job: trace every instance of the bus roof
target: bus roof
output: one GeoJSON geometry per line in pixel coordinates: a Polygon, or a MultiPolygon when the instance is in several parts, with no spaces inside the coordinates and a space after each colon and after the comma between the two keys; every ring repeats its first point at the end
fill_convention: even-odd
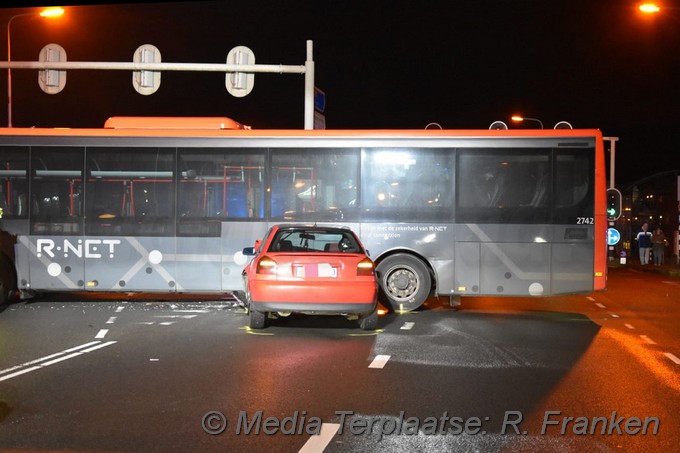
{"type": "Polygon", "coordinates": [[[200,130],[204,129],[215,130],[234,129],[232,130],[245,129],[250,129],[250,127],[241,124],[228,117],[122,117],[110,117],[105,123],[104,128],[113,129],[181,129],[200,130]]]}

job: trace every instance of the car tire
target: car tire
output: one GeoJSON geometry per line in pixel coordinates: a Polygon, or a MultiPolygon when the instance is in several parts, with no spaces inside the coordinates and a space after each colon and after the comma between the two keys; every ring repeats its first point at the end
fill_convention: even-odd
{"type": "Polygon", "coordinates": [[[365,330],[373,330],[377,327],[378,319],[378,312],[375,308],[371,313],[359,319],[359,325],[360,329],[365,330]]]}
{"type": "Polygon", "coordinates": [[[253,309],[251,304],[249,311],[249,327],[252,329],[263,329],[265,326],[266,317],[266,313],[258,311],[253,309]]]}
{"type": "Polygon", "coordinates": [[[405,254],[397,254],[388,257],[379,263],[376,270],[379,277],[381,299],[394,311],[411,311],[420,307],[430,294],[431,286],[431,276],[423,261],[411,255],[405,254]]]}

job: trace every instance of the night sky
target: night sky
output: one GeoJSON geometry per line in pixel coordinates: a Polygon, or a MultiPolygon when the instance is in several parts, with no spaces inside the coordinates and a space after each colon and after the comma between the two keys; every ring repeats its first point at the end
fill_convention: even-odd
{"type": "MultiPolygon", "coordinates": [[[[517,114],[540,119],[548,129],[564,119],[577,128],[599,128],[607,136],[617,136],[617,185],[621,187],[662,170],[680,169],[680,2],[664,2],[668,8],[655,16],[642,16],[636,9],[637,2],[625,0],[415,0],[321,0],[237,1],[101,4],[66,3],[66,16],[52,21],[34,17],[15,18],[11,26],[12,61],[35,61],[42,47],[53,42],[65,48],[69,61],[131,61],[135,50],[144,43],[159,47],[163,62],[190,63],[224,63],[229,50],[241,44],[253,50],[258,64],[304,65],[307,40],[313,40],[317,86],[326,92],[326,121],[328,129],[421,129],[433,121],[448,129],[487,129],[493,121],[502,120],[511,128],[539,126],[536,122],[513,123],[509,116],[517,114]]],[[[142,96],[133,89],[130,71],[69,71],[65,90],[52,96],[40,91],[35,70],[14,70],[13,75],[13,126],[60,127],[101,127],[107,117],[125,115],[186,116],[228,116],[256,128],[304,128],[304,75],[256,74],[253,92],[245,98],[233,98],[225,89],[224,74],[163,72],[161,87],[154,95],[142,96]]],[[[14,15],[38,10],[0,8],[0,22],[6,35],[7,20],[14,15]]],[[[7,125],[6,108],[0,108],[0,124],[7,125]]],[[[6,71],[0,71],[0,86],[7,87],[6,71]]],[[[33,7],[54,5],[30,2],[33,7]]],[[[0,96],[6,105],[6,88],[0,96]]]]}

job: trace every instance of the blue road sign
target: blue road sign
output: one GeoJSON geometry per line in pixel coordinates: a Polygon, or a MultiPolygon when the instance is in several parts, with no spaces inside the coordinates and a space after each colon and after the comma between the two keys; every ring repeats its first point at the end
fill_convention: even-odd
{"type": "Polygon", "coordinates": [[[607,244],[610,246],[616,245],[620,240],[621,236],[619,232],[614,228],[608,228],[607,233],[607,244]]]}

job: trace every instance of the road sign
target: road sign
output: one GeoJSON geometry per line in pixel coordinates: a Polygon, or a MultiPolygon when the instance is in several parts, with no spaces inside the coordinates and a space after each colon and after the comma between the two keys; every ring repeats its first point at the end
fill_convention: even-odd
{"type": "MultiPolygon", "coordinates": [[[[161,71],[152,71],[142,70],[140,71],[133,71],[132,78],[132,82],[134,87],[137,92],[143,95],[149,95],[155,93],[159,88],[161,81],[161,71]]],[[[135,52],[133,59],[133,63],[161,63],[161,54],[158,48],[150,44],[146,44],[139,47],[135,52]]]]}
{"type": "MultiPolygon", "coordinates": [[[[46,69],[39,71],[38,78],[39,87],[46,93],[53,94],[59,93],[64,88],[66,81],[66,71],[46,69]]],[[[57,44],[52,43],[47,45],[41,49],[39,56],[39,61],[44,62],[66,62],[66,52],[64,48],[57,44]]]]}
{"type": "Polygon", "coordinates": [[[314,106],[315,110],[321,113],[323,113],[325,109],[325,92],[316,87],[314,87],[314,106]]]}
{"type": "MultiPolygon", "coordinates": [[[[227,73],[225,77],[225,83],[227,91],[234,97],[243,97],[247,95],[252,91],[254,84],[254,73],[235,72],[233,73],[227,73]]],[[[236,65],[255,65],[255,57],[253,51],[247,47],[243,46],[236,46],[228,54],[226,63],[236,65]]]]}
{"type": "Polygon", "coordinates": [[[621,236],[619,232],[614,228],[609,228],[607,231],[607,244],[610,246],[616,245],[620,240],[621,236]]]}

